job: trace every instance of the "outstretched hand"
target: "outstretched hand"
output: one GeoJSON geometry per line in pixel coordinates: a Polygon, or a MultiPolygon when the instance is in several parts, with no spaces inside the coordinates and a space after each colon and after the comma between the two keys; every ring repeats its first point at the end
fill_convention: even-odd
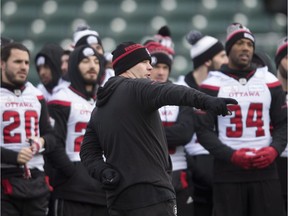
{"type": "Polygon", "coordinates": [[[230,104],[238,104],[237,100],[236,100],[232,98],[224,98],[210,97],[206,102],[205,107],[206,111],[210,111],[215,114],[218,115],[226,116],[227,115],[231,115],[231,111],[228,109],[227,105],[230,104]]]}

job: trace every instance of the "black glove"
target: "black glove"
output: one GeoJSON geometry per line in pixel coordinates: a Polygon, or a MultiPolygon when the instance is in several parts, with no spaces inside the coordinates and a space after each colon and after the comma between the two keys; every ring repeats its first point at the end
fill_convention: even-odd
{"type": "Polygon", "coordinates": [[[235,99],[229,98],[225,98],[209,97],[205,102],[205,110],[209,112],[209,111],[214,113],[215,114],[224,116],[232,114],[231,113],[231,111],[227,108],[227,104],[238,104],[238,103],[235,99]]]}
{"type": "Polygon", "coordinates": [[[101,174],[101,181],[103,189],[108,190],[112,190],[116,188],[119,183],[120,179],[120,174],[115,170],[111,168],[107,168],[103,170],[101,174]]]}

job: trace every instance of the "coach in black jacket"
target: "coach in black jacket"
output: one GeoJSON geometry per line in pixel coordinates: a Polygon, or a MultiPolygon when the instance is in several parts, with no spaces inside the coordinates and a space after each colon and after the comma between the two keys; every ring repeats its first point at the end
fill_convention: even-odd
{"type": "Polygon", "coordinates": [[[167,83],[163,84],[148,79],[152,68],[150,64],[150,54],[142,45],[128,42],[119,45],[113,52],[113,66],[116,76],[109,79],[105,86],[98,90],[96,107],[93,111],[85,133],[80,153],[81,160],[87,168],[90,174],[101,182],[106,191],[110,215],[148,215],[176,215],[175,193],[171,181],[171,165],[165,135],[158,112],[159,108],[165,105],[182,105],[193,106],[219,114],[225,115],[229,112],[225,104],[237,104],[235,100],[211,97],[192,89],[182,86],[167,83]],[[101,156],[104,151],[105,159],[101,156]]]}

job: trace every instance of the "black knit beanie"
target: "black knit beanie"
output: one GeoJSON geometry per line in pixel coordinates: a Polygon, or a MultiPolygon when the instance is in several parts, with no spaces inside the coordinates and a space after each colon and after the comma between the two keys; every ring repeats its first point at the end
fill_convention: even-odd
{"type": "Polygon", "coordinates": [[[79,47],[77,46],[85,45],[98,44],[102,46],[102,42],[100,37],[97,31],[93,30],[91,30],[89,26],[84,25],[79,25],[73,35],[74,47],[79,47]]]}
{"type": "Polygon", "coordinates": [[[93,35],[86,35],[84,36],[80,39],[79,39],[75,45],[75,47],[82,46],[80,45],[85,45],[98,44],[102,46],[102,42],[99,36],[93,35]]]}
{"type": "Polygon", "coordinates": [[[151,62],[152,66],[154,66],[159,63],[161,63],[166,64],[169,68],[169,72],[171,71],[173,56],[170,52],[170,48],[168,48],[165,46],[164,46],[158,42],[150,40],[146,42],[145,41],[144,45],[148,50],[151,55],[151,62]]]}
{"type": "Polygon", "coordinates": [[[159,52],[157,53],[151,53],[151,65],[153,66],[160,63],[165,64],[169,67],[169,73],[171,70],[172,62],[172,58],[168,56],[168,55],[164,53],[159,52]]]}
{"type": "Polygon", "coordinates": [[[129,69],[135,65],[145,60],[149,60],[151,63],[151,56],[149,52],[145,47],[140,44],[139,44],[132,42],[124,42],[120,44],[119,44],[116,48],[112,53],[113,57],[112,62],[113,67],[116,76],[121,74],[129,69]]]}
{"type": "Polygon", "coordinates": [[[192,46],[190,50],[190,55],[193,62],[194,69],[195,69],[202,65],[207,61],[212,59],[213,57],[225,49],[222,43],[217,39],[211,36],[205,35],[204,35],[200,32],[193,30],[186,35],[187,42],[188,41],[192,46]]]}
{"type": "Polygon", "coordinates": [[[255,40],[254,36],[247,27],[246,27],[239,23],[233,23],[227,27],[227,35],[225,47],[227,55],[229,55],[229,53],[233,45],[239,40],[243,38],[251,40],[253,43],[254,49],[255,51],[255,40]]]}

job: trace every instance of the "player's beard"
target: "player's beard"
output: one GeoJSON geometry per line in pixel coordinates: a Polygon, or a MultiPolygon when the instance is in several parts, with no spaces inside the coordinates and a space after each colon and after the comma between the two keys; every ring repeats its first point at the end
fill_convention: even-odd
{"type": "Polygon", "coordinates": [[[233,62],[234,65],[238,68],[242,70],[249,69],[251,65],[252,58],[249,59],[246,63],[240,60],[240,57],[236,57],[234,58],[230,58],[229,61],[233,62]]]}
{"type": "Polygon", "coordinates": [[[215,71],[220,69],[220,66],[219,69],[214,61],[212,61],[212,63],[208,68],[208,72],[211,71],[215,71]]]}
{"type": "Polygon", "coordinates": [[[211,63],[211,64],[208,68],[208,72],[211,71],[219,71],[222,66],[223,65],[228,63],[222,63],[224,62],[213,60],[212,58],[211,63]]]}
{"type": "Polygon", "coordinates": [[[84,79],[85,85],[96,85],[97,81],[97,80],[88,79],[84,79]]]}
{"type": "Polygon", "coordinates": [[[7,67],[5,69],[5,73],[6,77],[10,83],[14,84],[15,86],[20,87],[24,85],[26,83],[28,75],[25,80],[18,80],[16,79],[14,74],[12,72],[11,73],[7,67]]]}
{"type": "Polygon", "coordinates": [[[89,97],[93,97],[95,94],[95,92],[94,92],[96,88],[97,80],[87,79],[83,78],[84,80],[84,84],[86,87],[85,86],[87,93],[91,96],[89,97]],[[91,87],[88,87],[89,86],[91,87]]]}
{"type": "MultiPolygon", "coordinates": [[[[95,79],[95,80],[91,78],[89,77],[91,76],[85,77],[87,76],[82,75],[85,85],[96,85],[97,81],[97,77],[100,75],[98,73],[95,79]]],[[[91,71],[96,72],[94,70],[91,71]]],[[[88,70],[87,74],[89,72],[88,70]]]]}

